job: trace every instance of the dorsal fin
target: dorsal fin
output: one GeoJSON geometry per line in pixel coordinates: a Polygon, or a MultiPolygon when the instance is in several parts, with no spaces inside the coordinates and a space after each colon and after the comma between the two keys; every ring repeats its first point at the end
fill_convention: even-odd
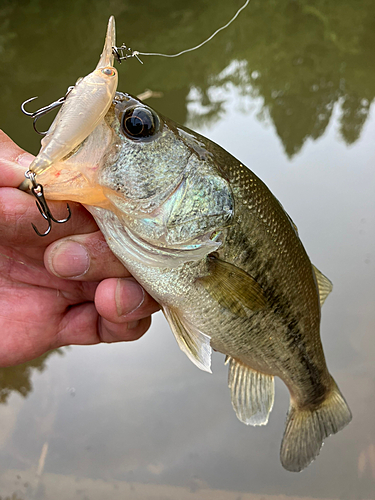
{"type": "Polygon", "coordinates": [[[211,373],[211,359],[212,349],[210,345],[210,337],[199,330],[176,311],[167,306],[163,306],[163,312],[170,326],[180,348],[197,367],[204,371],[211,373]]]}
{"type": "Polygon", "coordinates": [[[288,213],[285,212],[295,232],[298,237],[299,237],[299,234],[298,229],[296,225],[293,221],[291,217],[290,217],[288,213]]]}
{"type": "Polygon", "coordinates": [[[262,289],[255,279],[241,269],[234,265],[217,258],[213,255],[208,255],[209,265],[209,274],[196,280],[201,283],[212,297],[222,306],[228,309],[233,313],[239,316],[247,316],[246,309],[254,312],[264,308],[267,302],[262,289]]]}
{"type": "Polygon", "coordinates": [[[253,369],[236,359],[227,355],[226,361],[229,365],[228,378],[228,385],[231,390],[231,398],[233,407],[239,420],[248,425],[258,426],[259,425],[266,425],[273,406],[274,398],[274,377],[269,375],[263,374],[253,369]]]}
{"type": "Polygon", "coordinates": [[[313,265],[312,265],[315,275],[318,286],[319,292],[320,304],[321,308],[327,297],[332,290],[333,286],[332,282],[313,265]]]}

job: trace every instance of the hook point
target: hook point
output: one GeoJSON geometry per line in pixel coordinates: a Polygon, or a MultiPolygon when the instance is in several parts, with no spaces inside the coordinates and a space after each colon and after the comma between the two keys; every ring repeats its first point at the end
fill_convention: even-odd
{"type": "Polygon", "coordinates": [[[32,116],[36,113],[31,113],[26,111],[24,107],[25,105],[34,100],[38,98],[38,96],[37,96],[30,98],[24,101],[21,105],[21,109],[24,114],[28,116],[32,116]]]}

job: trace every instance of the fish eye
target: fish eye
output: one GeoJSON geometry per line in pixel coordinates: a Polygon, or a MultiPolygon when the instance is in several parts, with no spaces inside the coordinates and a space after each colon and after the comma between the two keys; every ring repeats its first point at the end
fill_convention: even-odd
{"type": "Polygon", "coordinates": [[[113,68],[107,67],[103,69],[102,68],[102,73],[108,76],[114,76],[116,72],[115,71],[113,68]]]}
{"type": "Polygon", "coordinates": [[[159,130],[160,122],[158,116],[151,109],[143,107],[138,106],[125,110],[121,120],[121,126],[125,135],[133,139],[140,139],[149,137],[155,134],[159,130]]]}

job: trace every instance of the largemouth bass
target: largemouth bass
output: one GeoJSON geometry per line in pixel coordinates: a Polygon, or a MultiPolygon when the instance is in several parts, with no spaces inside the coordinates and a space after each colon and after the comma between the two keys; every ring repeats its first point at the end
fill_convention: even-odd
{"type": "Polygon", "coordinates": [[[159,302],[180,347],[199,368],[210,372],[211,349],[227,355],[232,403],[238,418],[246,424],[262,425],[267,423],[274,399],[274,376],[281,377],[290,391],[290,408],[281,449],[281,463],[287,470],[300,471],[316,457],[325,438],[343,428],[351,419],[351,412],[326,366],[319,332],[321,307],[332,286],[329,280],[312,265],[291,219],[264,183],[240,162],[215,143],[161,115],[131,95],[117,92],[113,103],[104,119],[70,157],[53,165],[37,179],[43,184],[47,198],[76,201],[85,204],[94,217],[112,250],[144,288],[159,302]]]}
{"type": "Polygon", "coordinates": [[[92,213],[112,250],[144,288],[159,302],[180,347],[199,368],[210,372],[212,349],[224,353],[229,367],[229,384],[233,406],[238,418],[247,425],[263,425],[267,423],[274,399],[274,376],[280,377],[290,390],[290,407],[281,448],[281,464],[290,471],[300,471],[317,456],[325,438],[337,432],[351,421],[351,413],[326,365],[320,337],[321,307],[332,288],[330,281],[312,265],[302,244],[296,227],[281,205],[262,181],[239,161],[215,143],[161,115],[130,94],[115,92],[116,73],[113,67],[112,45],[115,39],[114,17],[109,22],[104,49],[96,70],[78,83],[53,123],[32,166],[48,199],[81,202],[92,213]],[[81,102],[80,95],[87,92],[90,98],[81,102]],[[93,121],[96,112],[100,118],[93,121]]]}

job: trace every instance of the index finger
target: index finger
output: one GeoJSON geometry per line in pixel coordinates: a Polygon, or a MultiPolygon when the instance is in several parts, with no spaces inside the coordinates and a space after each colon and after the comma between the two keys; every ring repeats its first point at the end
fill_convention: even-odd
{"type": "Polygon", "coordinates": [[[25,179],[24,174],[30,164],[34,158],[30,153],[26,152],[17,145],[0,129],[0,169],[1,173],[0,178],[0,187],[18,187],[23,181],[25,179]]]}

